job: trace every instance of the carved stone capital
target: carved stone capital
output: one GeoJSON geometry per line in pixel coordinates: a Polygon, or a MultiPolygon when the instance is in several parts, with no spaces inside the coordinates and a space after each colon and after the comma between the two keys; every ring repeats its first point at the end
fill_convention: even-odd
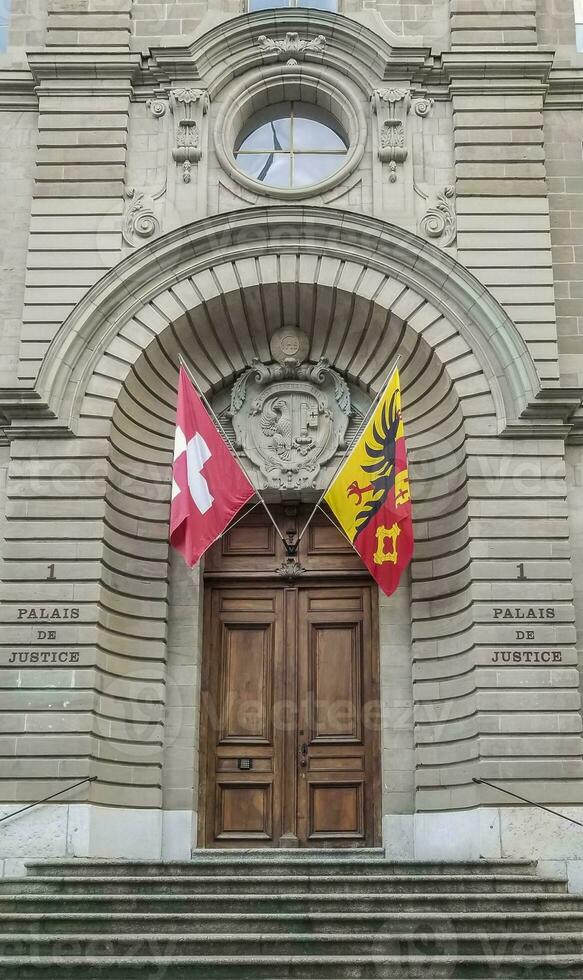
{"type": "Polygon", "coordinates": [[[198,163],[202,157],[202,120],[208,111],[210,103],[208,93],[205,89],[191,88],[180,88],[171,90],[170,95],[170,108],[177,122],[175,141],[175,145],[172,151],[172,156],[176,163],[182,165],[183,181],[188,184],[191,180],[192,165],[198,163]]]}

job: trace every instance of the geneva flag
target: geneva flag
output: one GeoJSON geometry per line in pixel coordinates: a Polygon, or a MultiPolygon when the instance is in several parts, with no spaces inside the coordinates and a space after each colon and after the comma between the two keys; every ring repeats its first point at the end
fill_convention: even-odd
{"type": "Polygon", "coordinates": [[[179,380],[174,458],[172,477],[172,497],[170,523],[170,541],[172,546],[182,554],[187,564],[193,567],[212,544],[226,529],[234,516],[255,495],[255,490],[237,461],[231,453],[182,367],[179,380]]]}
{"type": "Polygon", "coordinates": [[[407,458],[403,423],[401,415],[401,397],[399,373],[395,370],[371,418],[358,442],[341,468],[324,498],[343,529],[381,589],[389,596],[396,590],[402,573],[410,563],[413,553],[413,529],[407,458]]]}

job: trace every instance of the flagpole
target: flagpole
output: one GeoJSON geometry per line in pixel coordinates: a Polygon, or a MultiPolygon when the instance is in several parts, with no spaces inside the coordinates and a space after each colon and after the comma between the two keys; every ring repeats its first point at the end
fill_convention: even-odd
{"type": "MultiPolygon", "coordinates": [[[[197,382],[189,366],[182,355],[179,352],[178,356],[179,362],[186,372],[192,384],[193,384],[201,398],[207,410],[212,417],[223,438],[229,449],[251,484],[254,485],[251,477],[232,444],[223,426],[203,391],[197,382]]],[[[278,526],[261,493],[255,488],[255,493],[266,512],[275,529],[285,546],[287,545],[284,535],[278,526]]]]}
{"type": "Polygon", "coordinates": [[[339,474],[352,450],[360,438],[371,418],[394,373],[397,368],[401,358],[399,353],[393,363],[390,370],[387,375],[383,384],[379,390],[358,430],[329,481],[328,485],[322,493],[308,519],[301,533],[298,538],[298,544],[302,539],[318,509],[321,509],[321,505],[332,484],[339,474]]]}
{"type": "Polygon", "coordinates": [[[247,510],[240,516],[230,524],[227,527],[223,533],[224,534],[233,530],[237,525],[254,511],[261,505],[261,501],[257,500],[252,507],[247,510]]]}
{"type": "Polygon", "coordinates": [[[336,530],[340,532],[340,533],[352,548],[354,548],[354,543],[350,539],[344,530],[332,517],[322,506],[319,506],[319,510],[322,514],[336,530]]]}

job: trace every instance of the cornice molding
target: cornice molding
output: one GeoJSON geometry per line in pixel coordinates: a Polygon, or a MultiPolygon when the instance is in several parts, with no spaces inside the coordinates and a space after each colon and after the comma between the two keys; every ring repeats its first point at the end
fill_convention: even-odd
{"type": "Polygon", "coordinates": [[[327,38],[323,50],[306,54],[308,61],[341,68],[344,57],[361,76],[372,69],[380,80],[410,79],[412,85],[431,92],[432,97],[445,100],[457,93],[482,95],[485,90],[502,95],[544,91],[546,109],[583,109],[583,66],[553,67],[553,52],[542,49],[505,52],[498,49],[470,51],[446,51],[436,57],[413,39],[404,44],[385,28],[382,36],[372,30],[371,11],[365,16],[346,17],[315,11],[306,12],[292,9],[240,16],[215,23],[185,44],[157,45],[148,50],[120,51],[66,47],[37,50],[28,54],[30,69],[0,69],[0,109],[35,111],[38,107],[37,87],[49,91],[51,83],[68,81],[67,92],[83,94],[97,89],[104,94],[120,94],[117,85],[107,86],[107,81],[125,79],[135,88],[138,101],[166,91],[181,79],[192,83],[209,81],[210,89],[220,89],[235,73],[272,63],[275,57],[256,43],[263,33],[281,41],[295,27],[299,36],[327,38]]]}
{"type": "Polygon", "coordinates": [[[563,387],[541,388],[534,400],[530,402],[517,421],[508,425],[503,435],[508,437],[531,438],[555,438],[566,439],[570,443],[583,441],[583,414],[577,416],[583,404],[583,388],[563,387]]]}
{"type": "Polygon", "coordinates": [[[93,82],[95,87],[102,87],[103,80],[114,79],[126,79],[131,82],[139,82],[143,74],[143,60],[141,54],[124,51],[118,53],[105,50],[63,47],[36,51],[28,56],[30,70],[35,83],[41,83],[46,80],[59,79],[69,79],[73,81],[83,81],[87,84],[93,82]]]}
{"type": "Polygon", "coordinates": [[[46,403],[42,401],[38,392],[33,388],[22,385],[14,388],[0,388],[0,445],[18,438],[46,437],[47,433],[52,429],[56,429],[63,434],[70,434],[70,430],[55,422],[55,416],[46,403]]]}
{"type": "Polygon", "coordinates": [[[495,51],[463,52],[444,52],[441,59],[442,74],[448,81],[451,94],[483,95],[489,93],[502,95],[515,94],[532,94],[533,89],[546,92],[553,63],[553,53],[540,50],[529,50],[504,53],[499,49],[495,51]]]}
{"type": "Polygon", "coordinates": [[[35,80],[31,72],[25,69],[1,69],[0,74],[0,109],[11,110],[34,111],[38,110],[38,100],[35,90],[35,80]]]}
{"type": "Polygon", "coordinates": [[[184,77],[199,80],[204,72],[212,89],[221,89],[227,80],[249,68],[273,63],[274,54],[257,44],[262,35],[281,42],[289,32],[295,32],[302,38],[315,38],[321,35],[327,41],[322,50],[306,51],[306,59],[339,68],[345,60],[357,73],[372,72],[381,80],[396,77],[410,77],[430,61],[431,49],[419,43],[419,39],[405,40],[392,35],[384,25],[381,33],[374,18],[374,31],[366,22],[370,17],[356,18],[321,11],[289,8],[280,10],[268,10],[229,19],[196,36],[189,44],[181,45],[174,44],[153,46],[150,50],[149,66],[175,80],[184,77]]]}
{"type": "Polygon", "coordinates": [[[561,68],[553,68],[550,75],[548,92],[545,103],[545,109],[583,109],[583,64],[581,67],[561,68]]]}

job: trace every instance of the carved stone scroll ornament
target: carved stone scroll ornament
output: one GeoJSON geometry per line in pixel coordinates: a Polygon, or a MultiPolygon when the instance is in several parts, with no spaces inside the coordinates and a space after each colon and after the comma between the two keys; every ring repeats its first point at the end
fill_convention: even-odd
{"type": "Polygon", "coordinates": [[[434,105],[434,99],[425,96],[413,99],[413,108],[416,115],[422,118],[428,117],[434,105]]]}
{"type": "Polygon", "coordinates": [[[455,189],[453,185],[449,185],[444,188],[427,193],[418,191],[428,202],[426,210],[419,223],[419,230],[425,237],[436,240],[443,247],[448,247],[454,244],[457,236],[457,224],[455,206],[455,189]]]}
{"type": "Polygon", "coordinates": [[[160,222],[155,213],[154,203],[164,192],[165,188],[155,194],[150,194],[130,186],[125,192],[126,205],[122,227],[122,235],[127,244],[134,247],[144,244],[145,240],[153,237],[160,232],[160,222]]]}
{"type": "Polygon", "coordinates": [[[183,181],[188,184],[191,180],[192,165],[199,162],[202,157],[202,120],[208,111],[210,103],[207,91],[202,89],[188,88],[170,90],[170,104],[171,110],[177,122],[175,145],[172,151],[172,156],[176,163],[182,165],[183,181]]]}
{"type": "Polygon", "coordinates": [[[352,410],[350,391],[344,380],[323,357],[315,364],[304,361],[309,348],[308,338],[296,328],[285,328],[274,336],[271,347],[274,362],[266,364],[254,358],[251,367],[241,374],[232,388],[230,411],[238,449],[243,451],[259,475],[259,482],[263,488],[298,489],[315,487],[322,467],[331,461],[338,451],[343,449],[352,410]]]}
{"type": "Polygon", "coordinates": [[[263,35],[258,37],[257,44],[265,54],[276,54],[279,60],[290,65],[297,65],[299,60],[303,60],[308,52],[316,54],[323,54],[326,47],[326,39],[323,34],[311,39],[302,39],[297,32],[288,32],[283,40],[276,40],[263,35]]]}

